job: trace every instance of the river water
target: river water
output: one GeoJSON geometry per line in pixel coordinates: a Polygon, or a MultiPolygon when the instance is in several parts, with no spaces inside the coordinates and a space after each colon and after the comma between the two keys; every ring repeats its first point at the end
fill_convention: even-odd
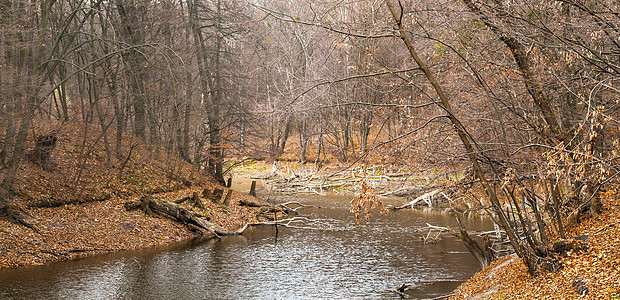
{"type": "MultiPolygon", "coordinates": [[[[240,237],[227,237],[220,240],[196,240],[169,246],[102,255],[78,260],[12,270],[0,270],[0,299],[400,299],[399,295],[388,290],[407,282],[415,287],[407,293],[414,299],[432,298],[447,294],[479,269],[473,257],[460,242],[451,236],[443,235],[435,243],[425,244],[423,240],[426,223],[441,226],[456,226],[454,217],[446,213],[410,210],[392,211],[388,216],[374,215],[370,220],[357,225],[348,210],[350,197],[332,195],[328,196],[295,196],[294,200],[320,207],[302,209],[303,213],[314,219],[326,219],[314,225],[325,230],[278,228],[277,238],[273,227],[264,226],[253,228],[240,237]]],[[[469,229],[476,230],[487,229],[491,226],[488,220],[467,220],[469,229]]],[[[292,200],[288,197],[277,200],[292,200]]]]}

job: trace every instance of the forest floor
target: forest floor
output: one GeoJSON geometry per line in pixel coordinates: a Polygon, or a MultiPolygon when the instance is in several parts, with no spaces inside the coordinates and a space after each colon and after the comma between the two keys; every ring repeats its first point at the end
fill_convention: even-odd
{"type": "MultiPolygon", "coordinates": [[[[59,139],[51,157],[52,165],[51,170],[45,171],[31,162],[24,160],[16,178],[14,187],[16,194],[14,202],[26,210],[37,222],[38,231],[0,219],[0,268],[11,268],[30,265],[39,265],[61,260],[67,260],[110,252],[168,244],[200,236],[204,233],[169,219],[145,215],[141,210],[126,211],[123,205],[126,201],[136,200],[145,193],[171,202],[207,189],[222,188],[208,178],[192,170],[192,166],[176,157],[167,155],[164,150],[149,149],[141,142],[124,137],[121,157],[113,157],[109,162],[102,133],[94,127],[84,127],[78,124],[41,121],[33,130],[38,136],[54,131],[59,139]],[[83,139],[85,130],[89,131],[88,138],[83,139]]],[[[182,206],[209,217],[211,222],[234,231],[247,223],[256,222],[256,208],[240,206],[239,201],[244,198],[262,201],[233,191],[229,206],[204,199],[205,209],[191,207],[187,200],[182,206]]],[[[114,133],[110,132],[108,137],[113,147],[114,133]]],[[[228,189],[224,188],[224,196],[228,189]]]]}
{"type": "Polygon", "coordinates": [[[571,250],[564,256],[560,257],[561,270],[553,272],[544,272],[538,276],[531,277],[522,261],[514,254],[497,260],[490,266],[481,271],[458,288],[450,299],[620,299],[620,195],[614,191],[605,193],[603,200],[604,212],[594,217],[583,220],[576,226],[568,230],[567,236],[575,237],[585,235],[589,237],[584,241],[579,241],[583,244],[581,250],[571,250]]]}

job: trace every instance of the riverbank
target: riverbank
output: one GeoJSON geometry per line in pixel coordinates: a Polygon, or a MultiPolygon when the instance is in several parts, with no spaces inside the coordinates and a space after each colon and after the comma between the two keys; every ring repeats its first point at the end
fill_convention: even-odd
{"type": "MultiPolygon", "coordinates": [[[[160,149],[152,149],[128,136],[124,136],[120,156],[108,157],[102,134],[92,127],[85,127],[73,123],[65,124],[43,121],[37,123],[33,131],[39,134],[54,131],[58,138],[57,146],[52,152],[50,169],[46,170],[28,161],[23,161],[15,181],[13,201],[31,215],[37,226],[33,229],[0,218],[0,268],[12,268],[31,265],[37,265],[105,253],[168,244],[201,236],[204,232],[162,217],[148,216],[140,210],[126,211],[124,204],[145,194],[171,201],[190,196],[195,192],[200,193],[206,188],[213,189],[220,186],[203,175],[193,170],[190,164],[160,149]],[[87,139],[83,139],[85,129],[91,133],[87,139]]],[[[230,230],[235,230],[250,222],[256,222],[256,208],[238,205],[241,199],[261,200],[233,191],[228,205],[203,199],[204,209],[196,208],[212,222],[230,230]]],[[[187,209],[194,210],[189,203],[183,203],[187,209]]],[[[109,140],[114,140],[114,133],[109,133],[109,140]]],[[[223,188],[225,196],[228,189],[223,188]]]]}
{"type": "MultiPolygon", "coordinates": [[[[141,210],[127,212],[123,206],[127,199],[115,197],[106,201],[81,204],[72,204],[54,208],[31,208],[27,210],[39,223],[40,232],[36,232],[26,227],[0,220],[0,268],[11,268],[30,265],[40,265],[57,261],[74,259],[87,256],[131,249],[135,249],[169,244],[202,236],[200,232],[169,219],[145,215],[141,210]]],[[[231,204],[226,206],[208,201],[203,201],[206,207],[204,211],[210,212],[211,222],[231,230],[236,230],[249,222],[258,222],[255,217],[255,208],[237,205],[240,199],[248,197],[256,201],[261,201],[252,197],[233,192],[231,204]]],[[[152,195],[162,199],[177,200],[203,190],[204,185],[173,192],[152,195]]]]}
{"type": "Polygon", "coordinates": [[[583,221],[566,234],[573,237],[587,235],[581,250],[571,250],[564,256],[560,258],[561,270],[554,272],[545,272],[536,277],[530,277],[525,266],[515,254],[499,259],[464,283],[454,293],[453,300],[460,299],[620,299],[620,201],[616,192],[606,194],[603,200],[604,212],[592,218],[583,221]]]}
{"type": "MultiPolygon", "coordinates": [[[[401,299],[391,289],[405,282],[411,284],[413,299],[430,299],[450,293],[461,282],[472,276],[477,269],[476,261],[457,238],[447,235],[435,242],[425,243],[426,223],[456,226],[454,218],[450,214],[417,210],[400,210],[387,215],[379,214],[373,215],[370,221],[357,222],[349,210],[351,195],[329,193],[325,196],[311,195],[288,196],[271,194],[272,203],[296,201],[307,205],[299,210],[299,222],[306,218],[311,222],[291,223],[280,219],[277,233],[274,226],[253,227],[242,235],[209,240],[197,239],[192,242],[182,242],[169,247],[154,247],[136,251],[127,251],[38,267],[0,270],[0,298],[18,299],[49,298],[89,299],[93,298],[154,299],[401,299]]],[[[467,219],[466,223],[474,230],[490,227],[490,221],[467,219]]],[[[233,189],[241,191],[247,190],[248,185],[240,186],[243,180],[233,180],[233,189]]],[[[395,199],[385,199],[385,204],[392,204],[395,199]]]]}
{"type": "Polygon", "coordinates": [[[384,196],[396,196],[406,200],[420,195],[432,190],[443,189],[454,181],[464,177],[454,170],[450,171],[440,169],[436,167],[430,167],[423,169],[407,168],[393,164],[371,165],[354,165],[335,163],[324,165],[318,165],[311,163],[302,164],[296,161],[279,161],[269,162],[246,159],[238,161],[232,169],[233,177],[253,178],[263,180],[268,190],[272,189],[284,194],[323,194],[327,192],[344,193],[359,193],[362,181],[373,187],[377,195],[384,196]]]}

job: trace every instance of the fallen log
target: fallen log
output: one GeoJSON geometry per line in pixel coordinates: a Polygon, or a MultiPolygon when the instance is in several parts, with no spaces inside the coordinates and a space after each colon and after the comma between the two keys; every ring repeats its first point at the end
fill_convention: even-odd
{"type": "Polygon", "coordinates": [[[268,205],[261,204],[255,201],[243,198],[242,200],[241,198],[239,205],[244,206],[253,207],[255,207],[270,206],[268,205]]]}
{"type": "Polygon", "coordinates": [[[314,207],[310,205],[305,205],[298,202],[287,202],[274,205],[268,204],[262,204],[252,200],[246,199],[241,199],[239,205],[243,206],[254,207],[261,207],[261,211],[257,214],[261,214],[267,211],[273,212],[275,210],[286,212],[285,213],[290,216],[294,216],[299,215],[298,209],[306,207],[314,207]],[[297,208],[291,208],[290,205],[297,205],[297,208]],[[269,210],[264,210],[266,208],[269,210]]]}
{"type": "Polygon", "coordinates": [[[302,204],[298,202],[291,201],[289,202],[282,203],[275,205],[285,209],[288,215],[299,215],[298,209],[303,208],[309,207],[313,207],[315,206],[302,204]],[[295,208],[290,207],[290,205],[297,205],[297,207],[295,208]]]}
{"type": "MultiPolygon", "coordinates": [[[[218,225],[214,224],[179,206],[174,203],[147,195],[143,195],[140,200],[134,201],[128,201],[123,205],[127,211],[139,209],[150,215],[158,215],[169,218],[180,223],[187,225],[191,225],[202,229],[213,235],[213,237],[240,235],[249,228],[254,226],[269,225],[277,225],[291,228],[306,229],[321,229],[308,226],[293,225],[299,223],[307,223],[314,224],[323,220],[313,220],[302,217],[296,217],[272,221],[253,223],[248,223],[241,228],[235,231],[231,231],[218,225]]],[[[245,200],[257,207],[269,207],[273,209],[284,211],[288,214],[294,214],[288,212],[289,208],[284,205],[280,206],[264,205],[249,200],[245,200]]],[[[304,205],[292,202],[284,204],[297,204],[303,207],[304,205]]]]}
{"type": "Polygon", "coordinates": [[[449,233],[450,229],[446,227],[435,226],[428,223],[425,224],[428,226],[429,230],[426,236],[423,238],[424,244],[436,243],[441,233],[448,231],[449,233]],[[436,234],[433,236],[432,232],[436,231],[436,234]]]}
{"type": "Polygon", "coordinates": [[[176,205],[177,204],[180,204],[186,201],[191,199],[191,197],[189,196],[185,196],[187,197],[184,197],[178,200],[175,200],[176,205]]]}
{"type": "Polygon", "coordinates": [[[451,231],[452,234],[457,237],[463,242],[470,252],[475,258],[483,270],[484,269],[491,264],[495,258],[495,256],[492,251],[492,246],[488,235],[483,235],[483,246],[480,246],[470,235],[462,224],[460,217],[457,213],[456,218],[459,229],[459,231],[451,231]]]}
{"type": "Polygon", "coordinates": [[[129,211],[140,208],[147,214],[152,215],[158,215],[170,218],[180,223],[187,225],[192,225],[205,230],[217,237],[223,236],[241,234],[230,231],[222,227],[209,222],[207,220],[198,217],[191,212],[171,202],[160,199],[147,195],[143,195],[139,201],[130,201],[125,203],[125,209],[129,211]]]}
{"type": "Polygon", "coordinates": [[[429,207],[433,207],[434,204],[438,203],[440,198],[446,198],[446,200],[449,200],[448,196],[445,194],[445,190],[441,189],[437,189],[430,192],[428,192],[420,196],[401,206],[392,208],[395,210],[398,210],[408,208],[412,208],[416,206],[421,206],[422,203],[427,205],[429,207]]]}
{"type": "Polygon", "coordinates": [[[432,185],[430,186],[408,187],[403,187],[396,190],[391,191],[381,194],[381,196],[393,196],[400,197],[404,198],[414,196],[412,195],[418,194],[425,193],[431,190],[434,190],[439,188],[440,187],[436,185],[432,185]]]}
{"type": "Polygon", "coordinates": [[[264,206],[260,208],[260,209],[256,214],[257,217],[261,217],[265,218],[269,220],[276,220],[278,212],[279,213],[288,215],[288,214],[285,209],[284,209],[280,207],[268,206],[264,206]]]}

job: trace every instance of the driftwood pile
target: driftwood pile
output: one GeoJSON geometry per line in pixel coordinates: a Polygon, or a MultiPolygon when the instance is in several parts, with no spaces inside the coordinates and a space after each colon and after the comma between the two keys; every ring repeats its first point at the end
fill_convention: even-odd
{"type": "Polygon", "coordinates": [[[275,162],[270,172],[261,176],[253,177],[263,179],[265,183],[271,190],[286,194],[311,193],[322,195],[327,191],[340,191],[344,189],[356,190],[364,180],[374,187],[378,196],[393,196],[411,199],[408,203],[393,208],[397,210],[424,206],[435,207],[449,201],[454,193],[454,189],[435,184],[440,177],[434,178],[426,177],[399,169],[392,170],[378,166],[368,168],[360,167],[341,170],[335,169],[331,173],[328,167],[321,170],[301,168],[293,171],[286,166],[280,169],[275,162]]]}
{"type": "Polygon", "coordinates": [[[282,167],[274,163],[270,172],[259,176],[251,177],[254,179],[263,179],[270,188],[275,191],[286,194],[307,193],[322,194],[327,191],[339,191],[343,189],[358,188],[363,180],[371,183],[379,195],[384,196],[388,196],[392,195],[402,197],[408,197],[419,192],[420,188],[405,187],[412,184],[422,186],[430,186],[426,190],[435,187],[429,183],[435,180],[431,178],[422,178],[414,177],[412,173],[403,171],[402,169],[394,170],[382,166],[348,168],[343,170],[336,167],[329,167],[321,169],[315,169],[301,168],[296,170],[292,170],[286,166],[282,167]]]}

